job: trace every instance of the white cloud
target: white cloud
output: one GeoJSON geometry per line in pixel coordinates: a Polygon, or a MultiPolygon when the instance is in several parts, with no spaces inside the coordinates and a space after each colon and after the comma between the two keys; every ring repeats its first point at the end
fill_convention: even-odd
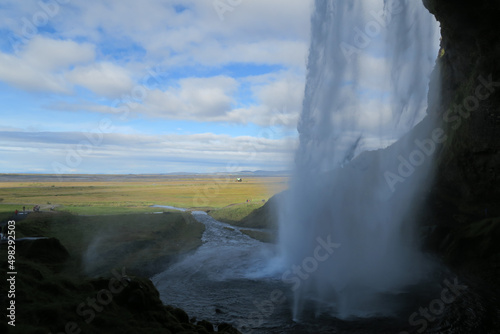
{"type": "Polygon", "coordinates": [[[92,91],[100,96],[114,97],[118,97],[123,94],[129,93],[134,85],[130,77],[131,74],[123,68],[114,64],[107,62],[103,62],[84,66],[79,66],[70,71],[66,76],[70,82],[84,87],[92,91]]]}
{"type": "Polygon", "coordinates": [[[193,168],[197,166],[213,165],[221,172],[230,167],[232,171],[248,169],[264,169],[281,170],[286,169],[291,160],[296,140],[291,138],[279,139],[269,139],[246,136],[236,137],[207,133],[188,135],[166,135],[158,136],[108,133],[104,133],[101,140],[96,145],[92,145],[84,133],[72,132],[45,132],[33,133],[10,131],[6,132],[0,131],[0,149],[8,160],[16,156],[21,165],[26,159],[17,153],[25,151],[26,146],[30,148],[29,161],[43,161],[43,168],[48,172],[57,172],[52,170],[53,162],[66,167],[73,172],[80,172],[89,166],[99,166],[103,161],[107,161],[122,172],[134,172],[134,165],[140,164],[150,165],[143,172],[168,172],[183,171],[182,166],[193,168]],[[165,167],[171,163],[175,163],[177,170],[172,170],[165,167]],[[71,160],[65,160],[71,155],[71,160]]]}
{"type": "Polygon", "coordinates": [[[208,78],[188,78],[179,80],[178,87],[172,87],[165,91],[162,91],[157,89],[149,92],[141,105],[136,111],[146,115],[165,118],[196,120],[201,121],[222,118],[231,108],[231,104],[233,100],[232,95],[236,90],[238,85],[237,81],[229,77],[223,76],[217,76],[208,78]]]}
{"type": "MultiPolygon", "coordinates": [[[[46,87],[52,91],[71,91],[71,84],[76,83],[105,96],[117,94],[131,87],[130,77],[138,77],[137,73],[126,73],[132,68],[143,72],[148,64],[165,65],[167,69],[179,66],[221,66],[239,63],[272,64],[296,68],[303,72],[305,67],[309,35],[309,16],[312,6],[312,0],[293,2],[279,0],[271,2],[262,0],[244,1],[225,16],[225,21],[220,20],[211,0],[199,1],[154,1],[143,3],[128,0],[90,1],[59,5],[57,12],[48,22],[63,38],[86,40],[94,44],[100,52],[102,48],[128,47],[127,57],[135,60],[134,65],[114,61],[114,69],[108,64],[112,59],[96,59],[97,64],[89,64],[88,52],[78,53],[86,63],[76,68],[67,76],[70,82],[64,82],[63,76],[54,81],[51,73],[31,81],[45,84],[31,84],[46,87]],[[144,48],[148,59],[136,59],[134,47],[144,48]],[[175,10],[181,7],[185,9],[182,13],[175,10]]],[[[30,42],[27,49],[39,52],[29,52],[36,56],[26,60],[34,63],[39,62],[48,69],[74,65],[74,50],[60,48],[58,53],[53,46],[60,41],[36,37],[30,42]],[[37,53],[42,56],[38,61],[37,53]]],[[[17,26],[15,33],[20,34],[24,19],[31,20],[33,15],[44,10],[39,3],[34,0],[12,6],[0,12],[5,18],[12,17],[7,26],[13,29],[17,26]]],[[[91,58],[95,56],[92,49],[91,58]]]]}
{"type": "Polygon", "coordinates": [[[255,103],[247,107],[236,108],[227,114],[228,121],[236,123],[246,123],[251,122],[263,127],[275,127],[296,128],[299,115],[301,111],[304,91],[304,78],[290,73],[282,72],[282,73],[246,78],[245,81],[252,83],[252,87],[255,103]]]}
{"type": "Polygon", "coordinates": [[[79,64],[93,61],[95,57],[95,46],[87,43],[79,44],[70,40],[60,40],[52,39],[40,36],[37,36],[31,40],[26,46],[21,55],[23,61],[33,65],[38,69],[43,69],[55,71],[79,64]]]}
{"type": "Polygon", "coordinates": [[[24,90],[33,91],[47,91],[61,93],[66,93],[70,92],[70,88],[65,81],[64,72],[71,66],[91,61],[94,59],[94,47],[88,44],[79,44],[73,41],[59,40],[54,40],[42,37],[35,37],[22,49],[19,55],[3,53],[0,53],[0,80],[24,90]]]}
{"type": "Polygon", "coordinates": [[[13,56],[6,54],[0,54],[0,80],[5,82],[13,86],[29,91],[48,91],[62,93],[67,93],[69,92],[65,86],[63,77],[59,75],[55,75],[47,72],[42,72],[32,65],[21,60],[13,56]]]}
{"type": "Polygon", "coordinates": [[[282,64],[304,68],[308,46],[309,34],[309,15],[311,11],[312,1],[308,0],[294,2],[279,0],[271,2],[261,0],[245,1],[226,14],[224,22],[220,20],[212,0],[196,1],[158,1],[142,2],[122,0],[124,1],[88,1],[70,4],[78,10],[65,10],[57,24],[66,38],[87,37],[97,44],[105,43],[112,44],[118,41],[128,41],[141,47],[147,51],[150,58],[163,63],[178,66],[197,64],[210,65],[224,64],[228,62],[247,62],[271,64],[282,64]],[[178,13],[175,9],[175,5],[185,7],[185,11],[178,13]]]}
{"type": "Polygon", "coordinates": [[[36,36],[25,44],[17,54],[0,53],[0,80],[27,91],[44,91],[68,94],[72,92],[74,85],[80,85],[92,91],[100,96],[116,97],[129,92],[133,88],[132,74],[124,68],[109,62],[94,62],[96,57],[95,46],[88,43],[79,44],[73,41],[52,39],[40,36],[36,36]]]}
{"type": "MultiPolygon", "coordinates": [[[[27,36],[26,29],[35,16],[45,11],[38,0],[15,1],[5,0],[0,9],[0,27],[15,37],[20,44],[9,46],[9,42],[0,43],[0,81],[20,90],[19,96],[30,96],[25,102],[30,106],[20,113],[31,119],[36,114],[36,128],[20,134],[18,139],[1,141],[2,151],[24,147],[30,150],[29,160],[17,155],[14,159],[33,164],[32,171],[43,161],[64,158],[64,147],[72,146],[78,135],[74,133],[56,136],[50,134],[65,128],[63,122],[74,116],[75,124],[90,124],[96,117],[92,112],[117,114],[124,105],[130,107],[130,116],[123,122],[117,119],[119,133],[106,135],[106,144],[96,148],[79,170],[83,171],[108,166],[154,166],[155,159],[164,162],[170,158],[182,165],[183,161],[190,161],[193,169],[204,170],[205,163],[220,166],[230,160],[247,159],[255,150],[259,153],[254,161],[245,161],[245,168],[282,169],[291,152],[289,140],[279,140],[294,128],[301,109],[307,52],[309,44],[311,0],[291,1],[244,0],[221,20],[213,6],[213,0],[155,0],[143,2],[131,0],[101,0],[73,1],[59,6],[57,12],[27,36]],[[136,132],[145,133],[148,123],[158,132],[156,121],[160,118],[169,120],[247,124],[253,123],[267,130],[274,125],[286,127],[283,132],[268,139],[205,134],[186,136],[160,136],[128,135],[136,132]],[[154,84],[144,86],[142,80],[151,66],[160,69],[165,76],[154,84]],[[147,90],[142,97],[128,97],[136,87],[147,90]],[[95,94],[75,95],[81,86],[95,94]],[[251,68],[266,75],[252,76],[251,68]],[[69,112],[59,119],[57,112],[69,112]],[[49,131],[42,136],[35,129],[49,131]]],[[[3,127],[15,130],[15,122],[3,127]]],[[[198,127],[210,132],[210,124],[198,127]]],[[[63,131],[75,130],[74,124],[63,131]]],[[[186,132],[194,130],[182,125],[186,132]]],[[[219,130],[227,124],[217,124],[219,130]]],[[[8,110],[15,109],[12,102],[8,110]]]]}
{"type": "Polygon", "coordinates": [[[305,43],[298,41],[291,41],[270,39],[252,42],[240,42],[236,41],[228,45],[222,44],[214,40],[207,39],[198,44],[187,47],[186,54],[181,54],[169,55],[164,62],[169,66],[191,66],[197,64],[205,66],[219,66],[230,63],[245,63],[275,65],[279,65],[304,69],[307,55],[307,48],[305,43]]]}
{"type": "Polygon", "coordinates": [[[77,112],[82,110],[128,117],[141,115],[153,118],[180,120],[187,120],[201,122],[218,122],[240,124],[252,123],[264,127],[283,127],[287,129],[296,129],[297,121],[302,108],[302,102],[304,91],[304,78],[289,72],[279,72],[281,73],[241,78],[237,80],[226,76],[220,76],[205,78],[190,78],[182,79],[166,90],[152,89],[144,89],[142,98],[134,100],[130,98],[124,99],[112,106],[86,102],[73,103],[59,102],[45,105],[46,109],[77,112]],[[249,83],[254,102],[247,106],[234,106],[234,102],[238,100],[238,87],[249,83]]]}

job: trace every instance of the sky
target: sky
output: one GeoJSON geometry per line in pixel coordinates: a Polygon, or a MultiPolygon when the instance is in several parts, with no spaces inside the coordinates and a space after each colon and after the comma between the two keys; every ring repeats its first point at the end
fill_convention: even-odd
{"type": "Polygon", "coordinates": [[[312,0],[154,0],[144,1],[122,0],[2,0],[0,7],[0,158],[0,173],[98,173],[111,174],[232,172],[246,170],[289,170],[298,141],[297,124],[303,100],[310,32],[310,18],[313,7],[312,0]]]}

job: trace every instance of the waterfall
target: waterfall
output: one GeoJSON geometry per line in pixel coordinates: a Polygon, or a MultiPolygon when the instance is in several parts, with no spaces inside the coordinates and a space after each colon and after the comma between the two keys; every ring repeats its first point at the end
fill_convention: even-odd
{"type": "Polygon", "coordinates": [[[414,222],[422,192],[431,180],[432,156],[439,144],[444,141],[444,134],[426,114],[428,85],[438,51],[439,37],[437,23],[419,0],[316,0],[312,20],[308,73],[302,112],[298,127],[300,141],[289,191],[283,197],[280,212],[279,249],[284,271],[282,280],[290,285],[294,293],[293,313],[296,320],[305,312],[328,313],[341,318],[370,316],[391,313],[395,307],[388,295],[401,293],[409,286],[418,282],[425,276],[429,264],[419,250],[414,222]]]}

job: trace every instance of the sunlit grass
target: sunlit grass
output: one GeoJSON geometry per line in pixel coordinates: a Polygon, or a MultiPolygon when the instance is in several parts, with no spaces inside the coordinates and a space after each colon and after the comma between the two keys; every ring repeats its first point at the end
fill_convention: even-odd
{"type": "Polygon", "coordinates": [[[256,203],[247,203],[235,205],[223,208],[216,210],[210,212],[210,215],[217,220],[225,222],[231,224],[233,224],[241,220],[246,217],[252,212],[257,209],[263,206],[264,202],[258,202],[256,203]]]}
{"type": "Polygon", "coordinates": [[[165,205],[191,209],[215,209],[238,203],[244,203],[248,200],[257,203],[268,199],[273,195],[287,187],[287,177],[253,177],[243,178],[243,182],[236,182],[235,178],[228,176],[209,177],[166,178],[151,179],[147,181],[131,178],[126,181],[34,182],[0,182],[0,213],[12,213],[15,209],[22,210],[23,205],[28,210],[32,210],[34,205],[40,205],[42,210],[66,211],[71,213],[93,215],[164,211],[157,208],[150,208],[151,205],[165,205]]]}

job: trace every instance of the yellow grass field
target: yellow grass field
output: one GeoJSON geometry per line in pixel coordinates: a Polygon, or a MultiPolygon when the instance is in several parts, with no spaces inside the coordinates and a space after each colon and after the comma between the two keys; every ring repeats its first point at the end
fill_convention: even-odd
{"type": "Polygon", "coordinates": [[[151,205],[164,205],[192,209],[215,209],[238,203],[244,203],[248,200],[256,204],[268,199],[273,195],[287,188],[288,177],[242,177],[242,182],[236,182],[236,177],[229,175],[197,176],[114,176],[88,177],[80,176],[72,178],[66,178],[61,181],[49,176],[9,177],[6,182],[4,174],[0,185],[0,213],[11,213],[15,210],[22,210],[23,205],[28,210],[32,210],[33,206],[40,205],[42,211],[46,211],[52,209],[56,211],[66,211],[71,213],[93,215],[142,212],[165,211],[160,208],[152,208],[151,205]]]}

